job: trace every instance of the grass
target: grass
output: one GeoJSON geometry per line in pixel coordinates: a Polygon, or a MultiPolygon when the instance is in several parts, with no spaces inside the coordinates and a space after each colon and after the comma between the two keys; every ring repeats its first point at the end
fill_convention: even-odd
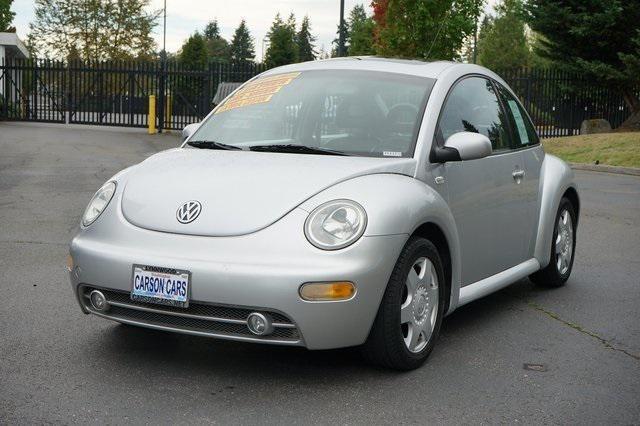
{"type": "Polygon", "coordinates": [[[557,156],[566,161],[574,163],[593,164],[597,161],[601,164],[607,165],[640,168],[640,132],[628,132],[624,133],[612,133],[585,135],[548,139],[543,140],[543,145],[546,152],[557,156]]]}

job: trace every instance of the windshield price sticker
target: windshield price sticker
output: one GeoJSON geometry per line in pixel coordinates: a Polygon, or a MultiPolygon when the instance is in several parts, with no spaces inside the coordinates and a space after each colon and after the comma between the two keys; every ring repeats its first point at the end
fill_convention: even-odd
{"type": "Polygon", "coordinates": [[[258,79],[252,82],[248,83],[216,110],[215,114],[221,113],[229,110],[252,105],[269,102],[274,94],[280,91],[286,85],[295,79],[300,73],[296,72],[277,75],[258,79]]]}

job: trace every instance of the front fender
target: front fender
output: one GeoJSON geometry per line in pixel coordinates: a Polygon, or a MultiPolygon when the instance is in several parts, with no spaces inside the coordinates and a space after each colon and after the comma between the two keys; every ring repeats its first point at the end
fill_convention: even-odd
{"type": "MultiPolygon", "coordinates": [[[[450,252],[452,265],[451,294],[449,313],[454,310],[458,302],[461,271],[458,234],[453,216],[445,200],[432,188],[421,181],[411,177],[395,174],[374,174],[354,178],[335,185],[314,196],[298,207],[309,212],[325,202],[337,199],[350,199],[362,205],[367,213],[368,221],[364,236],[406,235],[408,239],[418,227],[426,223],[432,223],[440,228],[446,239],[450,252]]],[[[388,271],[390,277],[392,271],[388,271]]]]}
{"type": "Polygon", "coordinates": [[[561,198],[569,188],[577,189],[574,178],[574,173],[567,163],[552,155],[546,154],[541,167],[539,190],[541,195],[540,200],[539,218],[534,255],[543,269],[549,264],[553,234],[557,212],[561,198]]]}

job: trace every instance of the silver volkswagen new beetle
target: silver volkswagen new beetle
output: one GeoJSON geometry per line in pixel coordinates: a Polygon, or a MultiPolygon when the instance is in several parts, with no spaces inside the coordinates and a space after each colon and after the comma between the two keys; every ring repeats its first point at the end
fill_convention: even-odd
{"type": "Polygon", "coordinates": [[[82,217],[81,229],[72,241],[68,263],[72,287],[83,312],[124,323],[156,329],[242,341],[326,349],[361,345],[367,360],[396,369],[414,369],[423,363],[434,347],[445,314],[527,276],[542,286],[557,287],[565,283],[571,273],[580,204],[571,169],[559,159],[545,153],[527,112],[504,81],[492,72],[476,65],[369,58],[346,58],[291,65],[270,70],[242,85],[200,123],[186,127],[184,145],[157,154],[115,175],[94,195],[82,217]]]}

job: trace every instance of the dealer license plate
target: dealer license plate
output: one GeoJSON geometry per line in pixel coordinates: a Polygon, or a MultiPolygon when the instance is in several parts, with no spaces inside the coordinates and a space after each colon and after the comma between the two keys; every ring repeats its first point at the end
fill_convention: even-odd
{"type": "Polygon", "coordinates": [[[131,300],[180,307],[184,308],[188,307],[190,289],[190,271],[159,267],[139,265],[133,265],[131,300]]]}

